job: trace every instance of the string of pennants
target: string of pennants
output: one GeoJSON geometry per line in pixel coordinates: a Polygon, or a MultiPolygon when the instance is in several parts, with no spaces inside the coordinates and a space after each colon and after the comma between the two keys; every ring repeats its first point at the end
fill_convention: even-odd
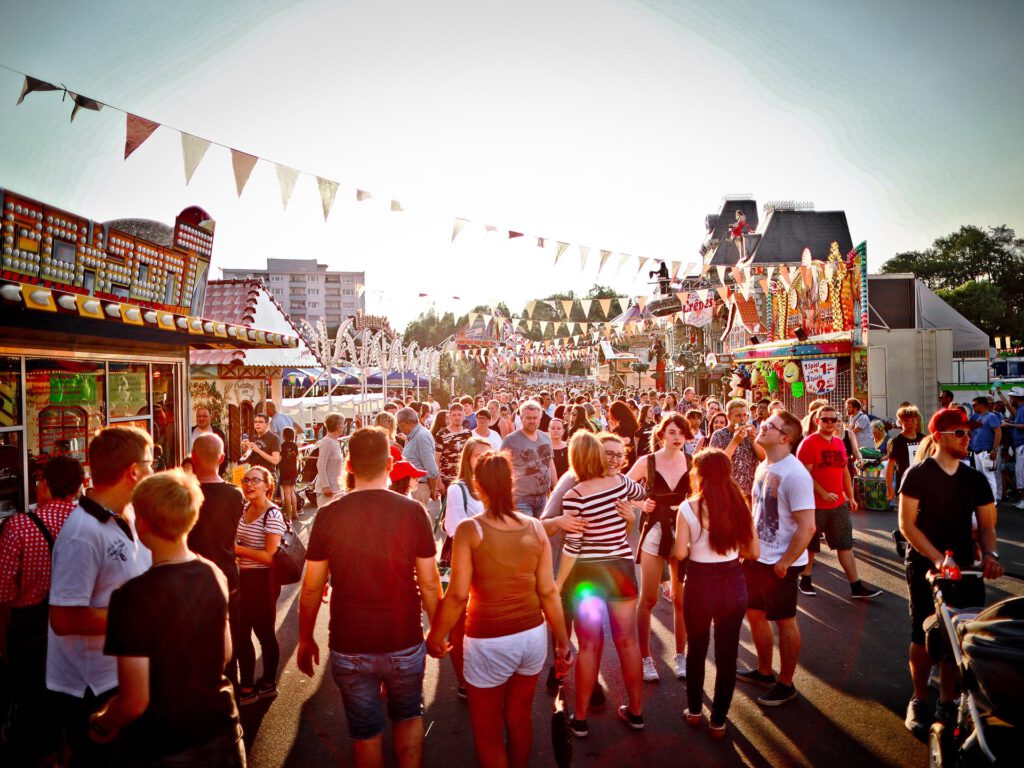
{"type": "MultiPolygon", "coordinates": [[[[3,69],[24,77],[24,82],[17,104],[21,104],[30,93],[56,91],[72,104],[71,122],[83,109],[98,112],[105,107],[123,113],[126,118],[124,156],[125,161],[134,153],[160,128],[174,131],[180,135],[185,181],[189,183],[212,145],[229,150],[237,195],[241,196],[256,165],[261,162],[274,166],[283,207],[287,208],[300,177],[307,177],[315,181],[326,222],[335,203],[341,183],[324,176],[297,169],[181,130],[98,100],[73,92],[63,85],[56,85],[0,64],[3,69]]],[[[596,257],[599,275],[615,253],[618,272],[629,261],[635,262],[638,274],[650,263],[665,260],[579,245],[544,236],[527,235],[520,230],[499,228],[491,224],[479,224],[467,218],[455,217],[451,237],[452,243],[466,227],[481,226],[486,233],[498,235],[508,240],[531,237],[540,249],[553,247],[555,265],[572,248],[576,248],[582,269],[596,257]]],[[[681,271],[684,276],[696,276],[698,264],[668,261],[670,278],[676,279],[681,271]]],[[[366,189],[353,187],[355,199],[359,202],[375,199],[375,195],[366,189]]],[[[733,269],[734,282],[739,286],[745,273],[749,278],[749,268],[733,269]]],[[[400,213],[406,210],[398,199],[390,198],[389,207],[391,212],[400,213]]],[[[721,286],[726,284],[725,267],[716,267],[721,286]]],[[[707,278],[710,267],[706,264],[699,270],[700,278],[707,278]]]]}

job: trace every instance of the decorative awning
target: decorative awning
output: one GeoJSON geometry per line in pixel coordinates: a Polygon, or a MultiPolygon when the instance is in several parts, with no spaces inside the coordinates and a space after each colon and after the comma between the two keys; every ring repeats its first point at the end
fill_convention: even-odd
{"type": "Polygon", "coordinates": [[[196,348],[283,348],[298,347],[298,337],[250,328],[242,325],[227,323],[140,306],[127,300],[113,300],[70,291],[62,291],[51,287],[0,278],[0,305],[3,309],[3,323],[28,327],[46,326],[46,330],[63,330],[72,335],[108,336],[113,329],[111,325],[132,331],[131,336],[153,342],[184,343],[196,348]]]}
{"type": "Polygon", "coordinates": [[[804,359],[839,357],[851,355],[853,350],[852,331],[844,331],[810,337],[805,340],[792,339],[734,348],[735,362],[746,362],[780,360],[797,358],[804,359]]]}

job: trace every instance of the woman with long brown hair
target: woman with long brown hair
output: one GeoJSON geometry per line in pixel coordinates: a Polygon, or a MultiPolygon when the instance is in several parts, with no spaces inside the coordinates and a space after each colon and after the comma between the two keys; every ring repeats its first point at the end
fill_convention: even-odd
{"type": "Polygon", "coordinates": [[[665,414],[652,436],[652,445],[656,440],[662,447],[634,463],[627,476],[646,485],[646,498],[636,559],[641,569],[640,598],[637,605],[636,624],[645,681],[657,682],[660,678],[651,649],[651,616],[659,597],[659,587],[665,565],[669,565],[670,591],[673,607],[675,652],[674,659],[674,674],[680,679],[686,676],[686,649],[687,635],[683,615],[683,593],[677,561],[672,553],[677,508],[689,493],[688,460],[684,450],[685,441],[691,437],[689,422],[677,410],[665,414]]]}
{"type": "Polygon", "coordinates": [[[592,422],[588,419],[586,410],[583,405],[577,404],[566,410],[570,417],[565,432],[565,438],[568,442],[578,431],[595,432],[592,422]]]}
{"type": "Polygon", "coordinates": [[[532,746],[532,702],[537,680],[547,658],[546,618],[555,637],[556,661],[563,675],[573,663],[559,595],[554,583],[550,545],[540,522],[517,512],[513,496],[511,463],[506,453],[488,451],[477,460],[473,479],[485,511],[458,524],[453,547],[451,583],[435,615],[426,644],[431,655],[440,659],[450,650],[444,639],[467,606],[463,666],[477,757],[481,766],[527,766],[532,746]]]}
{"type": "Polygon", "coordinates": [[[621,437],[626,449],[625,466],[632,466],[637,455],[637,442],[640,430],[638,421],[626,403],[616,399],[610,406],[608,416],[609,431],[621,437]]]}
{"type": "Polygon", "coordinates": [[[735,685],[739,635],[747,605],[747,589],[739,558],[756,560],[760,553],[759,541],[754,532],[753,519],[745,496],[733,477],[730,458],[720,449],[706,449],[695,454],[690,475],[693,494],[679,506],[674,547],[675,559],[688,561],[686,573],[684,611],[689,647],[687,662],[687,708],[683,715],[690,727],[700,727],[703,721],[702,708],[705,661],[714,623],[716,678],[708,734],[714,739],[725,738],[725,724],[735,685]]]}

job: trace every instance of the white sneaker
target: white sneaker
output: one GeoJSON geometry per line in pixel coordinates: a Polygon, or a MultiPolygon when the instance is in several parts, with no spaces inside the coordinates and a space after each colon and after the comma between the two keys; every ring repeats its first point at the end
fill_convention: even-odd
{"type": "Polygon", "coordinates": [[[685,653],[676,653],[674,657],[675,675],[677,679],[686,679],[686,664],[687,662],[685,653]]]}
{"type": "Polygon", "coordinates": [[[658,682],[660,678],[653,658],[648,656],[643,658],[642,662],[643,666],[643,680],[650,682],[658,682]]]}
{"type": "Polygon", "coordinates": [[[1014,505],[1015,508],[1020,509],[1024,509],[1024,499],[1021,500],[1021,501],[1014,505]]]}

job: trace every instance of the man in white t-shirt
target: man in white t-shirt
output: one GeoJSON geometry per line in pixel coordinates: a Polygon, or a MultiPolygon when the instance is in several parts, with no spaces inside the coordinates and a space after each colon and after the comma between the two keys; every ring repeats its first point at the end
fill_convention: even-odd
{"type": "Polygon", "coordinates": [[[874,440],[871,428],[871,419],[863,410],[861,402],[855,398],[850,398],[845,401],[845,406],[848,419],[847,427],[853,434],[860,449],[875,449],[874,440]]]}
{"type": "Polygon", "coordinates": [[[89,464],[93,486],[73,509],[54,544],[50,604],[50,625],[47,647],[46,685],[55,695],[57,714],[63,725],[71,755],[71,766],[112,766],[116,745],[95,743],[89,736],[89,716],[102,707],[118,688],[117,658],[103,655],[109,599],[113,590],[149,569],[152,555],[136,536],[130,500],[135,485],[153,472],[153,444],[149,434],[135,427],[111,427],[100,431],[89,443],[89,464]]]}
{"type": "Polygon", "coordinates": [[[756,469],[752,495],[755,526],[760,543],[760,556],[757,561],[743,561],[748,593],[747,617],[758,658],[757,668],[738,672],[737,679],[770,689],[756,700],[761,706],[778,706],[796,697],[793,677],[799,656],[800,636],[796,618],[797,586],[799,575],[808,558],[806,550],[815,530],[815,504],[813,480],[804,465],[793,455],[803,436],[800,421],[787,411],[775,410],[760,426],[756,440],[767,456],[756,469]],[[779,638],[780,670],[777,679],[772,670],[773,637],[770,622],[775,622],[779,638]]]}

